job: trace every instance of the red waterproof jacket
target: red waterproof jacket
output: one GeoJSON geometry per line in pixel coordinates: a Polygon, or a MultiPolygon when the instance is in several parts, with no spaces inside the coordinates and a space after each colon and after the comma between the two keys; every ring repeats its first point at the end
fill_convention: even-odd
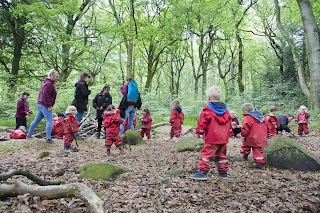
{"type": "Polygon", "coordinates": [[[76,119],[72,114],[66,114],[66,116],[65,116],[63,124],[64,124],[64,132],[65,134],[78,132],[79,130],[79,124],[76,119]]]}
{"type": "Polygon", "coordinates": [[[275,115],[271,114],[269,114],[266,118],[266,120],[268,125],[268,129],[272,129],[281,127],[280,126],[280,123],[278,119],[275,115]]]}
{"type": "Polygon", "coordinates": [[[178,111],[176,109],[172,109],[170,119],[170,123],[172,127],[179,127],[183,124],[184,118],[184,113],[181,111],[179,114],[178,111]]]}
{"type": "Polygon", "coordinates": [[[255,147],[263,147],[267,146],[268,133],[267,130],[267,123],[265,119],[263,122],[259,123],[255,118],[248,114],[244,114],[244,116],[242,120],[242,123],[241,136],[244,137],[243,144],[248,146],[255,147]]]}
{"type": "Polygon", "coordinates": [[[222,115],[218,115],[211,109],[207,106],[205,106],[199,116],[197,122],[197,128],[195,133],[199,135],[203,135],[205,143],[212,144],[224,144],[228,143],[230,128],[231,130],[231,118],[228,110],[222,115]]]}
{"type": "Polygon", "coordinates": [[[311,115],[307,112],[303,113],[299,113],[296,118],[296,122],[300,123],[298,124],[303,123],[308,124],[308,119],[310,116],[311,115]]]}
{"type": "Polygon", "coordinates": [[[149,129],[150,131],[152,123],[152,119],[150,115],[146,115],[141,118],[142,123],[142,127],[140,128],[145,129],[149,129]]]}
{"type": "Polygon", "coordinates": [[[13,139],[26,139],[27,135],[27,133],[19,129],[14,130],[10,135],[10,138],[13,139]]]}
{"type": "Polygon", "coordinates": [[[106,135],[118,135],[120,131],[120,124],[124,123],[123,122],[123,118],[122,120],[120,116],[118,113],[110,112],[106,112],[108,113],[104,114],[103,119],[104,123],[104,127],[106,127],[106,135]]]}
{"type": "Polygon", "coordinates": [[[63,123],[64,121],[62,117],[57,117],[59,118],[54,118],[53,121],[52,131],[52,135],[63,134],[64,132],[64,127],[63,123]]]}

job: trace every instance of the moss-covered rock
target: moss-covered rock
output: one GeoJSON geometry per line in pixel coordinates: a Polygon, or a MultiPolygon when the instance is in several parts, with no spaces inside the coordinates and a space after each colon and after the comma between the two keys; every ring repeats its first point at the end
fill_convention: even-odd
{"type": "Polygon", "coordinates": [[[38,153],[36,157],[36,159],[41,159],[46,157],[50,155],[51,153],[47,151],[43,151],[43,152],[38,153]]]}
{"type": "Polygon", "coordinates": [[[142,138],[139,132],[128,130],[122,135],[122,140],[125,146],[126,144],[130,145],[142,145],[147,143],[142,139],[142,138]]]}
{"type": "Polygon", "coordinates": [[[167,175],[170,176],[175,177],[181,175],[183,172],[184,174],[184,171],[180,169],[174,169],[176,170],[171,170],[167,172],[167,175]]]}
{"type": "Polygon", "coordinates": [[[185,137],[187,138],[182,138],[178,140],[176,144],[177,150],[179,152],[191,151],[195,151],[197,152],[201,150],[203,146],[204,143],[203,140],[193,137],[185,137]]]}
{"type": "Polygon", "coordinates": [[[275,136],[268,142],[268,146],[264,150],[267,163],[269,166],[282,169],[291,169],[303,171],[316,171],[320,170],[320,160],[314,155],[301,146],[293,139],[288,137],[282,136],[275,136]]]}
{"type": "Polygon", "coordinates": [[[126,170],[116,165],[108,163],[99,163],[95,164],[88,164],[81,167],[76,170],[76,173],[80,174],[80,177],[87,178],[95,180],[108,180],[116,176],[117,175],[124,173],[126,170]]]}

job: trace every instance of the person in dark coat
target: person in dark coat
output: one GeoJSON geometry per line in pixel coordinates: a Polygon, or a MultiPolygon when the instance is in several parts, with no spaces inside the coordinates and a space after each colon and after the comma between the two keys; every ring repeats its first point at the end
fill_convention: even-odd
{"type": "Polygon", "coordinates": [[[37,112],[35,118],[31,123],[27,137],[29,138],[33,138],[32,134],[33,134],[35,128],[42,119],[45,118],[46,122],[46,142],[50,143],[54,143],[54,141],[51,137],[53,121],[52,109],[55,103],[57,92],[54,86],[54,83],[59,80],[60,75],[58,71],[51,69],[49,72],[48,76],[44,81],[42,85],[41,89],[39,93],[37,105],[37,112]]]}
{"type": "Polygon", "coordinates": [[[26,92],[23,92],[21,97],[19,99],[17,103],[15,118],[16,116],[16,128],[14,129],[19,129],[20,125],[21,126],[27,127],[27,121],[26,116],[31,115],[29,114],[33,114],[32,113],[29,107],[28,101],[27,101],[30,95],[30,93],[25,91],[26,92]]]}
{"type": "Polygon", "coordinates": [[[80,79],[75,85],[74,99],[71,105],[75,106],[77,109],[77,111],[76,118],[78,122],[82,122],[81,121],[85,112],[86,110],[87,112],[87,106],[89,98],[90,93],[91,95],[91,90],[89,90],[88,86],[88,82],[90,78],[90,75],[87,73],[85,72],[80,75],[80,79]]]}
{"type": "Polygon", "coordinates": [[[293,136],[294,136],[294,134],[291,130],[288,125],[294,118],[293,115],[289,114],[284,115],[280,116],[277,117],[280,124],[280,126],[281,127],[277,128],[277,132],[283,133],[282,132],[283,130],[289,133],[293,136]]]}
{"type": "Polygon", "coordinates": [[[110,89],[110,86],[109,85],[105,85],[100,93],[97,94],[94,99],[92,103],[93,103],[93,106],[96,110],[96,118],[98,122],[97,137],[97,139],[99,139],[103,120],[103,116],[102,116],[104,111],[108,106],[112,104],[112,97],[109,93],[110,89]]]}

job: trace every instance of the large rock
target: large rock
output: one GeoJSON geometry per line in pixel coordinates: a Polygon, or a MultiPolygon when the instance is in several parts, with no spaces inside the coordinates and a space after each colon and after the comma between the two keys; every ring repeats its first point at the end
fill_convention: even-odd
{"type": "Polygon", "coordinates": [[[108,163],[97,163],[95,164],[88,164],[81,167],[76,170],[76,173],[80,174],[81,177],[96,180],[108,180],[116,176],[117,175],[124,173],[126,170],[116,165],[108,163]]]}
{"type": "Polygon", "coordinates": [[[320,170],[320,160],[314,155],[298,144],[294,139],[284,136],[276,136],[269,140],[268,145],[264,150],[267,163],[269,166],[282,169],[291,169],[303,171],[316,171],[320,170]]]}
{"type": "Polygon", "coordinates": [[[126,144],[130,145],[142,145],[147,143],[142,139],[142,138],[139,132],[128,130],[122,135],[122,140],[125,146],[126,144]]]}
{"type": "Polygon", "coordinates": [[[178,153],[179,152],[190,151],[195,151],[197,152],[201,150],[203,146],[204,143],[202,139],[200,139],[193,137],[185,137],[187,138],[182,138],[178,140],[176,144],[178,153]]]}

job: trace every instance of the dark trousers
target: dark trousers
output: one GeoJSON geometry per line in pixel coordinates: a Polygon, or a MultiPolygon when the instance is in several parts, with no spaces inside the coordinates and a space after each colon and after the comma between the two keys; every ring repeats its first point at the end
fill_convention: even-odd
{"type": "Polygon", "coordinates": [[[103,118],[102,117],[97,119],[98,123],[98,127],[97,132],[100,134],[102,126],[103,118]]]}
{"type": "Polygon", "coordinates": [[[26,117],[22,118],[17,118],[16,116],[16,129],[17,129],[21,126],[23,126],[27,128],[27,121],[26,117]]]}

